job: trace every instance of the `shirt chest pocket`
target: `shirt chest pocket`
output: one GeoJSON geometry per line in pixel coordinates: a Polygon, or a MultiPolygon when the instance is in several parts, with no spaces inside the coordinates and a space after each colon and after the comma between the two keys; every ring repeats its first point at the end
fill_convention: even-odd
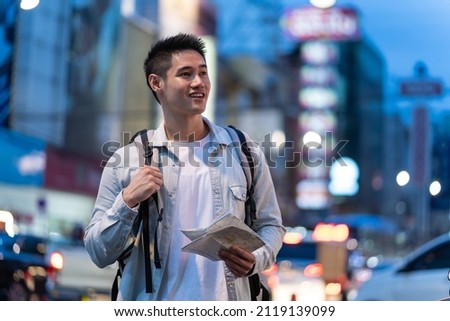
{"type": "Polygon", "coordinates": [[[245,216],[245,202],[247,198],[247,190],[246,186],[238,185],[232,185],[234,186],[229,186],[228,192],[228,209],[235,215],[242,218],[242,220],[245,216]]]}

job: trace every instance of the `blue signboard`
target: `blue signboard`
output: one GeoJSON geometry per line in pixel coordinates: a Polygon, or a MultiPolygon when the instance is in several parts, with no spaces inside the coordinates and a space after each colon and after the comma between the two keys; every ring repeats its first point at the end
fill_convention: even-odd
{"type": "Polygon", "coordinates": [[[1,128],[0,129],[0,183],[7,184],[19,184],[37,186],[42,186],[44,181],[44,175],[46,163],[46,153],[45,155],[46,146],[45,142],[39,139],[1,128]]]}

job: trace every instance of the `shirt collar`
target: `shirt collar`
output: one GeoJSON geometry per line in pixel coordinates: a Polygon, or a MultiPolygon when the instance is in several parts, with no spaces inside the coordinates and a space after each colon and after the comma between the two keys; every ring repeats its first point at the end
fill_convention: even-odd
{"type": "MultiPolygon", "coordinates": [[[[217,125],[213,124],[210,120],[203,116],[203,119],[210,129],[211,142],[216,143],[220,145],[228,145],[232,143],[232,139],[228,133],[225,129],[217,125]]],[[[154,147],[160,147],[167,146],[168,142],[169,142],[164,129],[164,123],[161,123],[158,128],[154,132],[152,141],[154,147]]]]}

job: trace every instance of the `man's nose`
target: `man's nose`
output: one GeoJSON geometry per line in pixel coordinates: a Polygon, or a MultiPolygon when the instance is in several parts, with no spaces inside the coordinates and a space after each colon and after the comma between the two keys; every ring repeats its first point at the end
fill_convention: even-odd
{"type": "Polygon", "coordinates": [[[204,81],[200,75],[196,74],[198,75],[195,75],[191,83],[192,87],[195,87],[204,86],[204,81]]]}

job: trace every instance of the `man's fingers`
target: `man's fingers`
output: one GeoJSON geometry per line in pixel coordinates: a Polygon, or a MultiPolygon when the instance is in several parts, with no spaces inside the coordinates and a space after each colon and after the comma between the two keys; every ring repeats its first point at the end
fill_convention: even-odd
{"type": "Polygon", "coordinates": [[[245,276],[252,268],[256,260],[253,254],[237,246],[232,246],[230,249],[221,251],[219,255],[224,261],[227,266],[232,273],[239,277],[245,276]]]}

